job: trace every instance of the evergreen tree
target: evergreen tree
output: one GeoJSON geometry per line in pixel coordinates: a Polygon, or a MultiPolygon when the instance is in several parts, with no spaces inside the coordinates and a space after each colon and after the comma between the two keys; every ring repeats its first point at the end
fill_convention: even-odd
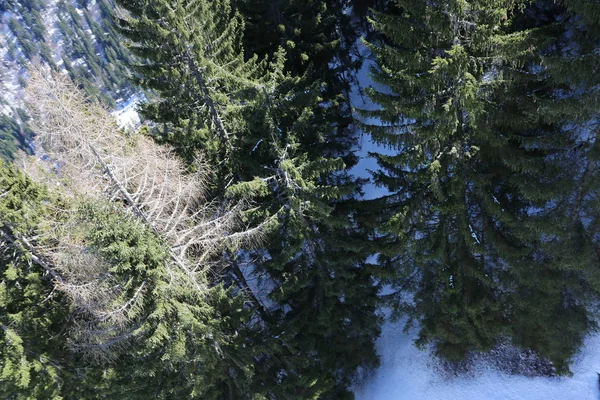
{"type": "Polygon", "coordinates": [[[140,75],[138,83],[148,89],[157,91],[161,96],[156,101],[143,105],[141,111],[144,117],[164,125],[163,133],[158,132],[162,139],[174,145],[179,153],[191,160],[199,149],[210,155],[219,154],[224,158],[228,156],[227,152],[243,131],[245,122],[238,117],[247,106],[248,90],[257,91],[256,83],[264,67],[255,59],[244,61],[239,39],[242,23],[238,14],[231,17],[231,10],[227,2],[222,1],[209,3],[203,1],[181,2],[171,5],[161,1],[146,2],[142,3],[124,1],[120,4],[131,13],[131,18],[118,20],[121,33],[133,42],[129,49],[143,61],[133,67],[140,75]]]}
{"type": "Polygon", "coordinates": [[[20,242],[14,239],[15,234],[25,237],[32,236],[47,210],[43,203],[48,201],[48,195],[43,189],[34,184],[22,174],[0,160],[0,214],[0,359],[0,394],[5,398],[58,398],[61,394],[61,366],[57,361],[60,355],[61,331],[70,311],[69,305],[61,295],[54,292],[52,283],[53,277],[20,242]]]}
{"type": "MultiPolygon", "coordinates": [[[[274,53],[279,47],[283,47],[288,55],[286,62],[287,69],[294,74],[303,74],[311,64],[319,72],[329,73],[334,72],[327,66],[329,62],[347,52],[355,37],[349,18],[343,12],[348,3],[341,1],[311,1],[307,2],[289,1],[281,2],[273,1],[241,0],[233,3],[244,17],[245,23],[244,47],[252,54],[268,55],[274,53]]],[[[350,65],[339,65],[340,68],[348,68],[350,65]]]]}
{"type": "MultiPolygon", "coordinates": [[[[293,76],[304,77],[303,82],[310,84],[321,84],[319,90],[321,113],[329,119],[330,129],[326,132],[323,150],[327,156],[341,156],[349,169],[355,164],[356,160],[352,152],[357,140],[355,131],[351,125],[352,119],[349,97],[350,87],[355,81],[355,74],[362,61],[356,52],[355,44],[357,37],[356,30],[348,13],[349,2],[345,1],[285,1],[241,0],[233,2],[234,7],[242,14],[245,24],[243,43],[246,54],[254,54],[271,57],[283,47],[287,56],[284,63],[284,70],[293,76]]],[[[311,151],[312,141],[306,140],[301,143],[306,146],[306,151],[311,151]]]]}
{"type": "Polygon", "coordinates": [[[121,1],[132,17],[120,22],[121,30],[132,42],[130,47],[145,63],[136,67],[142,85],[157,92],[159,99],[143,108],[145,116],[161,124],[156,132],[160,139],[173,143],[180,153],[191,158],[199,150],[208,151],[216,167],[217,185],[213,193],[228,198],[252,195],[255,206],[247,215],[249,221],[274,221],[261,250],[228,255],[231,262],[231,282],[251,295],[253,311],[261,321],[256,339],[266,353],[257,362],[256,392],[268,393],[269,398],[337,398],[350,395],[346,388],[361,362],[375,366],[373,341],[378,332],[375,310],[376,289],[364,266],[365,257],[370,251],[352,217],[349,202],[358,189],[357,184],[347,173],[341,155],[349,155],[348,137],[335,142],[327,109],[321,106],[326,88],[309,73],[297,76],[287,74],[283,50],[275,51],[270,63],[258,62],[256,56],[245,60],[241,45],[242,24],[238,14],[231,16],[226,2],[207,3],[200,1],[170,3],[155,1],[142,4],[121,1]],[[267,306],[264,297],[254,293],[247,283],[248,271],[239,266],[246,263],[271,286],[269,298],[275,303],[267,306]],[[354,250],[344,260],[338,256],[352,245],[354,250]],[[352,331],[347,340],[342,340],[346,330],[352,331]]]}
{"type": "MultiPolygon", "coordinates": [[[[401,291],[391,297],[398,310],[405,309],[422,324],[418,344],[434,340],[439,355],[458,360],[471,350],[489,350],[499,336],[509,334],[516,343],[533,349],[554,362],[559,372],[567,372],[566,364],[592,323],[585,309],[585,298],[596,291],[591,273],[594,262],[582,243],[575,245],[573,227],[563,219],[571,210],[567,200],[573,192],[574,167],[568,157],[577,137],[572,123],[589,119],[597,97],[577,72],[567,72],[561,67],[574,57],[564,51],[572,24],[555,17],[532,21],[534,7],[524,2],[448,1],[440,3],[396,1],[388,13],[376,13],[372,24],[382,34],[381,41],[369,45],[379,60],[372,77],[391,91],[370,90],[368,94],[382,109],[363,114],[381,119],[382,125],[365,126],[375,142],[399,150],[395,155],[375,154],[382,171],[374,173],[375,182],[388,188],[392,194],[372,204],[380,211],[381,263],[389,270],[397,286],[412,285],[415,305],[401,305],[401,291]],[[558,248],[574,250],[573,258],[559,256],[558,248]],[[577,106],[584,99],[594,104],[584,110],[577,106]]],[[[589,41],[576,56],[584,72],[588,67],[587,60],[594,57],[589,41]]]]}
{"type": "MultiPolygon", "coordinates": [[[[274,394],[275,399],[291,394],[303,398],[346,398],[350,395],[347,389],[357,368],[361,366],[368,368],[378,365],[374,350],[374,338],[379,334],[377,308],[377,288],[366,266],[365,259],[372,251],[361,228],[356,224],[353,198],[358,189],[358,182],[345,171],[341,158],[327,157],[325,138],[330,128],[327,116],[318,113],[318,95],[316,90],[303,90],[299,92],[283,92],[273,102],[268,115],[273,134],[270,146],[259,145],[254,163],[258,174],[261,168],[272,174],[261,179],[266,180],[268,190],[257,200],[262,207],[278,215],[279,226],[265,242],[264,248],[255,255],[254,271],[259,275],[266,275],[273,286],[269,296],[278,306],[272,308],[272,328],[286,347],[294,349],[295,359],[284,368],[285,375],[275,380],[268,376],[270,387],[277,388],[274,394]],[[312,149],[304,148],[308,143],[312,143],[312,149]]],[[[272,375],[282,368],[268,358],[263,361],[272,375]]],[[[293,90],[298,90],[298,82],[290,84],[293,90]]]]}
{"type": "Polygon", "coordinates": [[[3,165],[0,184],[5,195],[0,200],[0,216],[2,223],[2,279],[0,290],[2,360],[0,393],[9,398],[89,398],[124,397],[134,399],[152,396],[162,398],[180,397],[193,398],[249,398],[253,395],[245,385],[252,372],[252,359],[247,358],[250,349],[244,350],[246,336],[239,329],[238,317],[245,319],[240,297],[232,297],[221,287],[214,287],[209,293],[199,293],[180,270],[169,267],[168,252],[153,231],[109,205],[87,201],[79,204],[59,203],[21,173],[3,165]],[[111,264],[108,271],[101,271],[100,276],[87,276],[87,285],[119,284],[121,293],[110,301],[129,299],[119,310],[126,308],[127,326],[111,325],[109,316],[96,322],[93,315],[104,292],[95,292],[96,299],[78,298],[77,285],[69,279],[66,266],[54,265],[34,250],[38,244],[30,236],[51,238],[42,226],[48,222],[59,223],[69,230],[70,240],[82,239],[87,251],[111,264]],[[72,207],[56,221],[48,221],[49,207],[72,207]]]}
{"type": "Polygon", "coordinates": [[[11,162],[16,158],[18,150],[28,153],[32,150],[29,143],[32,139],[34,135],[28,123],[29,118],[23,109],[18,108],[13,111],[13,116],[4,115],[0,115],[0,158],[7,162],[11,162]]]}
{"type": "Polygon", "coordinates": [[[17,139],[19,131],[19,127],[17,123],[12,119],[8,116],[2,115],[0,118],[0,157],[5,161],[12,161],[18,149],[18,143],[17,139]]]}
{"type": "MultiPolygon", "coordinates": [[[[181,164],[157,145],[138,136],[123,137],[102,107],[91,105],[60,75],[42,76],[40,71],[32,70],[28,96],[36,122],[36,130],[54,165],[60,165],[60,177],[36,159],[23,160],[29,173],[38,180],[52,183],[50,194],[19,172],[2,164],[0,210],[3,284],[1,294],[3,359],[0,365],[3,394],[11,398],[53,397],[74,398],[144,398],[151,396],[162,398],[258,398],[251,385],[255,360],[261,352],[261,346],[253,346],[249,311],[244,308],[245,296],[233,293],[210,274],[214,272],[206,256],[214,247],[232,237],[236,225],[224,224],[230,217],[226,208],[218,218],[212,218],[210,204],[202,208],[195,195],[191,200],[177,191],[192,190],[201,184],[182,174],[181,164]],[[201,238],[192,239],[193,250],[174,254],[173,234],[191,235],[192,221],[199,222],[194,230],[201,238]],[[131,181],[132,176],[142,177],[146,167],[155,181],[159,171],[165,181],[148,186],[148,177],[131,181]],[[197,257],[194,272],[186,267],[197,257]],[[199,215],[212,221],[197,221],[199,215]],[[127,190],[136,190],[135,199],[127,190]],[[221,236],[212,239],[211,231],[221,236]],[[173,219],[182,224],[173,227],[173,219]]],[[[189,247],[189,243],[177,241],[178,247],[189,247]]]]}
{"type": "MultiPolygon", "coordinates": [[[[598,96],[594,88],[598,85],[597,70],[598,57],[597,52],[598,34],[594,27],[592,7],[583,8],[576,2],[559,5],[549,2],[540,2],[527,8],[514,23],[514,29],[532,31],[529,50],[536,53],[528,59],[528,70],[518,69],[505,72],[505,79],[516,82],[514,89],[508,88],[502,112],[492,118],[495,129],[517,134],[522,147],[531,147],[531,135],[540,137],[535,159],[527,165],[521,164],[517,170],[526,175],[531,167],[544,168],[545,178],[536,183],[529,179],[512,179],[513,184],[533,198],[540,199],[540,193],[549,193],[548,201],[527,204],[527,210],[520,221],[531,235],[521,242],[527,244],[531,253],[520,260],[511,260],[510,281],[516,289],[510,297],[513,340],[522,346],[532,348],[553,361],[558,373],[569,373],[568,363],[583,341],[584,336],[595,326],[593,304],[598,295],[597,256],[593,251],[594,232],[586,228],[586,213],[595,213],[584,204],[593,168],[597,133],[594,122],[597,118],[598,96]],[[583,17],[577,11],[590,13],[586,23],[581,23],[583,17]]],[[[599,15],[600,8],[596,6],[595,15],[599,15]]]]}
{"type": "Polygon", "coordinates": [[[27,59],[31,59],[37,53],[37,49],[35,43],[32,36],[27,30],[23,28],[22,24],[18,22],[17,18],[11,18],[8,23],[8,26],[15,36],[19,45],[21,48],[24,55],[27,59]]]}

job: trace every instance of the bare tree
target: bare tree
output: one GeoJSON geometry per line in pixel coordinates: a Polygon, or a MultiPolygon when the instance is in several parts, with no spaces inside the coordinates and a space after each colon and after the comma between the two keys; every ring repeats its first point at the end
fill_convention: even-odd
{"type": "Polygon", "coordinates": [[[206,201],[205,195],[206,183],[205,167],[199,159],[196,165],[196,172],[190,173],[168,146],[156,144],[151,138],[137,134],[127,134],[119,130],[115,122],[100,104],[88,102],[83,94],[77,90],[67,76],[56,73],[47,74],[39,67],[32,69],[27,92],[27,100],[34,119],[33,126],[43,147],[58,166],[61,176],[65,177],[70,191],[75,195],[93,196],[122,202],[124,206],[166,239],[172,247],[174,259],[190,273],[206,271],[206,264],[213,254],[225,244],[237,245],[247,238],[256,239],[261,227],[245,230],[240,230],[243,201],[223,211],[223,206],[206,201]]]}
{"type": "MultiPolygon", "coordinates": [[[[106,109],[96,103],[89,102],[65,75],[48,71],[40,66],[32,67],[26,97],[38,140],[46,153],[41,157],[25,157],[22,162],[24,170],[34,179],[73,199],[91,199],[108,202],[130,214],[148,226],[168,244],[173,267],[181,270],[198,292],[205,293],[208,279],[218,279],[224,267],[220,253],[224,248],[234,249],[241,244],[259,240],[265,224],[251,229],[243,229],[241,213],[246,206],[241,202],[229,207],[206,200],[206,165],[199,158],[192,173],[187,169],[169,147],[156,144],[150,137],[121,131],[106,109]]],[[[49,218],[46,233],[49,245],[35,247],[35,251],[48,261],[56,275],[57,288],[69,297],[82,317],[74,319],[73,349],[85,351],[95,357],[111,355],[108,349],[127,338],[133,327],[129,312],[141,302],[145,292],[146,281],[126,291],[118,280],[108,273],[110,262],[87,248],[80,222],[66,214],[71,211],[57,209],[62,218],[49,218]]]]}

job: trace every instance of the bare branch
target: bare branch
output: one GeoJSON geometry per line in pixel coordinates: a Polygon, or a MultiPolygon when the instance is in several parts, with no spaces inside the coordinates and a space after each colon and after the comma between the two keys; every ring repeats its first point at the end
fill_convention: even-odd
{"type": "MultiPolygon", "coordinates": [[[[198,160],[195,173],[191,173],[169,147],[156,144],[151,138],[138,134],[127,134],[121,131],[109,114],[101,105],[89,102],[65,75],[49,72],[38,66],[32,68],[26,97],[39,141],[47,154],[38,158],[31,157],[23,159],[23,168],[31,178],[75,199],[93,198],[111,202],[135,216],[139,221],[152,229],[170,248],[172,262],[184,272],[188,285],[193,285],[202,296],[207,290],[207,276],[217,275],[224,264],[219,253],[224,249],[258,241],[268,221],[251,229],[241,229],[241,214],[244,209],[243,201],[229,208],[206,201],[205,196],[207,184],[202,161],[198,160]]],[[[131,323],[130,310],[137,304],[142,304],[148,283],[144,281],[135,288],[125,289],[125,283],[110,274],[110,262],[92,251],[78,231],[77,220],[69,217],[47,222],[47,235],[51,244],[44,247],[31,245],[31,254],[41,253],[51,264],[41,265],[50,272],[62,277],[56,288],[66,294],[77,308],[79,317],[74,320],[73,348],[81,350],[85,348],[106,351],[121,338],[130,338],[127,332],[131,323]]],[[[54,210],[63,217],[69,210],[54,210]]],[[[177,280],[169,269],[172,284],[177,280]]],[[[219,125],[219,119],[213,115],[215,124],[219,125]]],[[[92,354],[99,358],[111,356],[92,354]]]]}

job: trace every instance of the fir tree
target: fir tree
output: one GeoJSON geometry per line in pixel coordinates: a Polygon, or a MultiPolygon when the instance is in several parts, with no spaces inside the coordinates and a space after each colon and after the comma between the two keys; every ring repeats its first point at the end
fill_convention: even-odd
{"type": "MultiPolygon", "coordinates": [[[[415,292],[414,303],[407,311],[422,324],[418,344],[434,340],[438,353],[451,359],[460,359],[470,350],[489,350],[499,336],[509,334],[517,344],[532,348],[555,363],[559,372],[567,371],[565,364],[591,325],[583,303],[586,296],[582,287],[593,284],[594,279],[584,281],[593,262],[589,252],[569,241],[575,237],[571,226],[563,219],[569,208],[564,202],[573,192],[573,169],[568,156],[577,135],[571,124],[590,118],[594,106],[583,110],[576,107],[584,98],[595,103],[596,96],[591,90],[575,95],[582,87],[590,87],[581,81],[578,72],[566,73],[561,67],[569,56],[561,50],[571,23],[545,20],[523,26],[529,10],[524,3],[510,1],[497,3],[449,1],[441,3],[397,1],[389,13],[375,13],[374,26],[382,35],[381,41],[369,45],[378,58],[378,67],[372,71],[375,81],[391,89],[389,93],[371,89],[368,94],[382,109],[364,114],[382,119],[382,126],[366,126],[375,142],[399,150],[396,155],[375,154],[382,171],[374,173],[375,182],[388,188],[392,194],[373,203],[381,210],[380,239],[383,265],[396,271],[392,280],[400,287],[411,284],[415,292]],[[579,254],[571,259],[559,257],[556,249],[565,245],[579,254]]],[[[576,58],[585,64],[592,55],[590,46],[576,58]]],[[[393,302],[399,308],[400,292],[393,302]]]]}
{"type": "Polygon", "coordinates": [[[17,153],[19,143],[17,139],[20,131],[19,127],[16,121],[7,116],[3,115],[0,118],[0,157],[5,161],[12,161],[17,153]]]}
{"type": "MultiPolygon", "coordinates": [[[[527,164],[519,163],[518,170],[526,177],[512,177],[511,184],[517,186],[531,198],[538,200],[545,194],[546,202],[529,202],[522,222],[530,236],[521,240],[532,251],[526,258],[511,260],[511,268],[508,272],[516,289],[510,299],[513,338],[516,343],[533,349],[552,360],[558,373],[569,373],[568,362],[582,343],[584,337],[595,325],[593,303],[598,296],[597,257],[593,251],[593,230],[586,229],[586,214],[594,211],[585,206],[585,198],[590,187],[589,180],[593,174],[594,156],[596,145],[595,119],[597,118],[598,96],[594,89],[597,85],[597,32],[591,19],[581,24],[583,12],[593,15],[591,7],[582,8],[578,3],[565,2],[566,7],[548,2],[540,2],[526,9],[513,25],[515,30],[529,29],[531,36],[529,50],[533,52],[524,68],[505,71],[505,80],[515,82],[514,89],[504,86],[508,94],[503,101],[502,112],[490,118],[495,129],[517,134],[522,147],[532,148],[532,135],[540,138],[534,160],[527,164]],[[528,177],[530,169],[541,167],[545,178],[535,182],[528,177]]],[[[596,16],[600,9],[596,6],[596,16]]]]}
{"type": "MultiPolygon", "coordinates": [[[[356,223],[353,199],[358,189],[358,182],[348,174],[341,158],[325,157],[327,146],[323,141],[330,129],[327,117],[317,112],[319,99],[317,90],[303,90],[298,93],[298,82],[291,84],[294,91],[281,93],[273,102],[268,115],[273,135],[271,146],[259,146],[256,166],[274,174],[261,178],[266,180],[268,189],[260,200],[262,207],[278,215],[279,224],[256,257],[253,270],[259,276],[265,273],[274,287],[269,296],[278,305],[272,309],[274,323],[272,328],[288,349],[293,348],[297,357],[284,368],[285,375],[271,382],[277,399],[291,392],[302,398],[343,398],[350,395],[347,389],[357,368],[361,366],[368,368],[378,365],[374,350],[374,338],[379,334],[378,318],[375,312],[377,304],[377,287],[366,267],[365,260],[372,250],[365,238],[365,234],[356,223]]],[[[272,360],[267,357],[264,361],[272,374],[280,367],[272,366],[272,360]]]]}
{"type": "Polygon", "coordinates": [[[253,345],[250,312],[244,308],[245,297],[225,288],[213,275],[218,273],[209,257],[222,242],[235,250],[235,224],[225,223],[234,218],[224,206],[218,218],[211,218],[211,204],[199,208],[196,176],[184,175],[180,163],[166,150],[138,136],[124,138],[102,107],[91,105],[61,75],[43,76],[41,71],[32,71],[28,95],[40,139],[47,147],[48,157],[60,164],[61,176],[56,175],[37,159],[23,159],[26,170],[39,181],[52,183],[50,194],[21,173],[2,165],[0,209],[3,284],[1,294],[3,346],[2,379],[8,381],[2,388],[7,396],[17,398],[46,397],[83,398],[125,397],[130,398],[256,398],[262,394],[251,387],[255,361],[262,348],[253,345]],[[191,229],[200,237],[187,242],[191,229]],[[51,339],[34,342],[37,336],[51,339]],[[159,174],[164,180],[155,182],[159,174]]]}
{"type": "Polygon", "coordinates": [[[362,233],[353,221],[348,202],[358,190],[357,183],[347,174],[342,156],[349,154],[349,145],[334,142],[329,116],[321,105],[325,91],[320,81],[313,81],[310,72],[296,77],[286,73],[284,51],[275,51],[269,63],[258,63],[255,57],[246,61],[240,47],[242,26],[238,14],[229,17],[228,3],[180,2],[174,7],[161,1],[140,5],[122,1],[132,16],[120,23],[122,31],[132,42],[131,49],[147,62],[137,68],[141,83],[159,94],[159,100],[144,107],[144,114],[162,125],[157,133],[161,139],[173,143],[182,154],[190,156],[200,149],[211,151],[211,161],[218,165],[216,195],[228,198],[251,195],[256,206],[246,214],[249,221],[273,220],[272,228],[261,250],[228,255],[231,261],[231,280],[242,290],[252,293],[240,264],[251,263],[254,272],[272,285],[269,297],[276,302],[268,307],[257,294],[251,294],[253,311],[262,321],[262,331],[255,337],[267,354],[259,359],[255,387],[275,398],[288,397],[303,398],[348,396],[347,386],[362,360],[370,367],[376,364],[373,341],[378,331],[375,312],[376,290],[363,262],[370,250],[364,242],[354,248],[351,258],[341,259],[337,256],[359,241],[362,233]],[[346,342],[340,339],[346,328],[353,332],[346,342]],[[309,316],[319,322],[311,326],[309,316]]]}
{"type": "Polygon", "coordinates": [[[142,62],[133,68],[140,74],[139,84],[148,89],[157,91],[160,96],[156,101],[144,105],[141,110],[145,117],[165,126],[163,132],[158,131],[162,139],[174,145],[180,153],[191,160],[199,149],[208,154],[220,153],[222,157],[228,157],[227,152],[244,129],[244,122],[238,116],[248,105],[246,101],[248,88],[256,92],[256,83],[263,69],[256,59],[245,62],[239,39],[242,22],[238,14],[231,17],[231,9],[226,1],[208,3],[203,1],[178,2],[173,6],[161,1],[154,1],[145,3],[122,1],[120,5],[129,11],[131,17],[118,19],[121,33],[131,40],[130,50],[139,57],[142,62]]]}
{"type": "MultiPolygon", "coordinates": [[[[244,349],[245,335],[239,328],[238,316],[245,319],[240,297],[232,297],[221,287],[215,287],[208,293],[200,293],[181,271],[170,267],[166,248],[151,230],[109,205],[86,201],[77,205],[49,199],[43,190],[20,173],[3,165],[2,184],[5,196],[1,199],[2,241],[1,327],[0,338],[2,342],[1,392],[9,398],[86,398],[125,397],[133,399],[149,397],[226,398],[251,398],[252,394],[245,384],[252,373],[252,360],[244,349]],[[49,223],[47,205],[71,207],[67,215],[58,213],[61,229],[69,229],[70,240],[82,240],[86,249],[93,257],[88,256],[86,269],[93,272],[92,257],[110,263],[110,268],[97,276],[86,275],[87,283],[77,282],[74,275],[69,276],[68,265],[56,265],[49,263],[56,257],[35,253],[38,243],[30,239],[30,235],[46,235],[43,225],[49,223]],[[123,297],[129,300],[99,319],[93,315],[112,302],[123,302],[123,297]],[[114,326],[115,311],[124,309],[128,323],[114,326]],[[97,287],[92,298],[81,297],[81,292],[73,291],[90,285],[97,287]],[[100,291],[103,285],[112,285],[119,282],[113,290],[120,287],[118,297],[100,291]]],[[[71,254],[72,263],[81,255],[71,254]]],[[[51,242],[41,245],[47,248],[51,242]]]]}
{"type": "Polygon", "coordinates": [[[36,257],[28,252],[24,244],[16,240],[14,235],[28,236],[34,233],[47,210],[43,203],[48,201],[47,193],[22,174],[0,160],[0,214],[0,356],[2,360],[0,364],[0,394],[6,398],[58,398],[61,394],[61,365],[56,361],[60,354],[60,345],[65,322],[70,311],[69,305],[62,296],[53,290],[52,275],[36,261],[36,257]]]}
{"type": "MultiPolygon", "coordinates": [[[[331,126],[325,137],[323,152],[329,156],[341,156],[349,169],[357,162],[351,151],[357,142],[356,133],[351,125],[352,119],[349,98],[350,87],[355,81],[355,74],[361,62],[360,58],[356,53],[355,43],[357,38],[356,30],[348,13],[349,4],[345,1],[313,1],[309,2],[291,1],[278,2],[257,0],[233,1],[234,7],[242,14],[245,24],[243,43],[246,53],[272,57],[282,47],[286,53],[284,64],[285,71],[293,76],[301,77],[310,84],[320,83],[321,110],[316,110],[328,119],[331,126]]],[[[313,142],[306,140],[308,152],[313,142]]]]}

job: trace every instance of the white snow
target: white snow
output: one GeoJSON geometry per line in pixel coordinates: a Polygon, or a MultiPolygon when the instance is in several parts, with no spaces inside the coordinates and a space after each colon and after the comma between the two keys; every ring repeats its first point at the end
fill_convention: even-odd
{"type": "Polygon", "coordinates": [[[477,244],[480,244],[480,239],[479,241],[478,237],[472,227],[470,223],[469,225],[469,228],[471,233],[471,237],[474,239],[477,244]]]}
{"type": "Polygon", "coordinates": [[[114,116],[119,127],[123,129],[132,129],[136,127],[140,124],[140,120],[139,115],[136,110],[136,108],[140,100],[134,95],[126,102],[122,105],[120,109],[112,113],[113,117],[114,116]]]}
{"type": "Polygon", "coordinates": [[[253,148],[250,153],[252,153],[257,149],[260,144],[261,142],[262,144],[263,139],[260,139],[260,141],[259,139],[253,148]]]}
{"type": "MultiPolygon", "coordinates": [[[[368,155],[369,152],[375,152],[383,154],[393,154],[393,151],[386,147],[373,143],[370,137],[367,133],[363,133],[361,137],[361,143],[358,153],[360,160],[350,171],[354,175],[361,178],[369,178],[371,175],[369,171],[376,171],[379,169],[376,160],[368,155]]],[[[354,86],[350,95],[351,103],[352,107],[359,110],[376,110],[378,106],[370,102],[368,96],[362,92],[361,88],[363,89],[372,86],[382,90],[386,90],[372,81],[369,75],[369,69],[374,63],[372,60],[365,58],[361,68],[358,72],[357,79],[358,77],[359,87],[354,86]]],[[[389,193],[386,188],[379,187],[371,183],[364,185],[365,194],[362,198],[369,199],[380,197],[389,193]]],[[[377,124],[381,125],[381,122],[374,118],[362,118],[355,114],[355,117],[360,119],[363,123],[377,124]]],[[[359,39],[357,45],[361,54],[365,55],[368,51],[359,39]]]]}
{"type": "Polygon", "coordinates": [[[586,339],[584,347],[571,366],[574,377],[551,378],[509,375],[482,363],[477,364],[468,375],[452,378],[444,378],[436,367],[436,359],[426,350],[418,350],[413,343],[416,338],[416,328],[407,334],[402,332],[404,321],[394,323],[388,322],[383,326],[382,335],[378,341],[377,348],[381,358],[381,365],[370,378],[356,385],[355,392],[356,400],[539,400],[600,400],[600,394],[597,371],[600,372],[600,333],[586,339]]]}
{"type": "MultiPolygon", "coordinates": [[[[600,368],[600,334],[594,334],[587,338],[579,354],[575,357],[571,366],[573,377],[552,378],[548,377],[529,377],[508,374],[493,367],[483,361],[477,361],[468,374],[450,378],[443,374],[437,360],[429,350],[418,350],[414,344],[419,328],[414,328],[407,333],[403,332],[405,320],[395,322],[386,322],[382,328],[382,334],[377,343],[377,351],[381,358],[381,366],[370,375],[355,383],[354,390],[357,400],[600,400],[599,376],[600,368]]],[[[373,144],[365,132],[359,153],[361,160],[352,170],[353,175],[361,177],[370,177],[369,170],[377,170],[377,162],[368,156],[368,152],[376,151],[390,154],[390,149],[373,144]]],[[[359,88],[354,88],[351,99],[353,107],[361,109],[375,109],[376,105],[371,104],[366,96],[361,96],[359,88]]],[[[358,75],[360,87],[365,88],[373,84],[368,75],[368,69],[373,62],[367,59],[358,75]]],[[[365,198],[377,198],[388,193],[386,189],[370,184],[365,187],[365,198]]],[[[358,42],[362,54],[366,54],[366,49],[358,42]]]]}
{"type": "Polygon", "coordinates": [[[279,286],[264,272],[257,271],[254,263],[249,256],[248,253],[243,252],[239,254],[239,266],[249,288],[255,297],[266,310],[277,309],[277,303],[268,296],[279,286]]]}

